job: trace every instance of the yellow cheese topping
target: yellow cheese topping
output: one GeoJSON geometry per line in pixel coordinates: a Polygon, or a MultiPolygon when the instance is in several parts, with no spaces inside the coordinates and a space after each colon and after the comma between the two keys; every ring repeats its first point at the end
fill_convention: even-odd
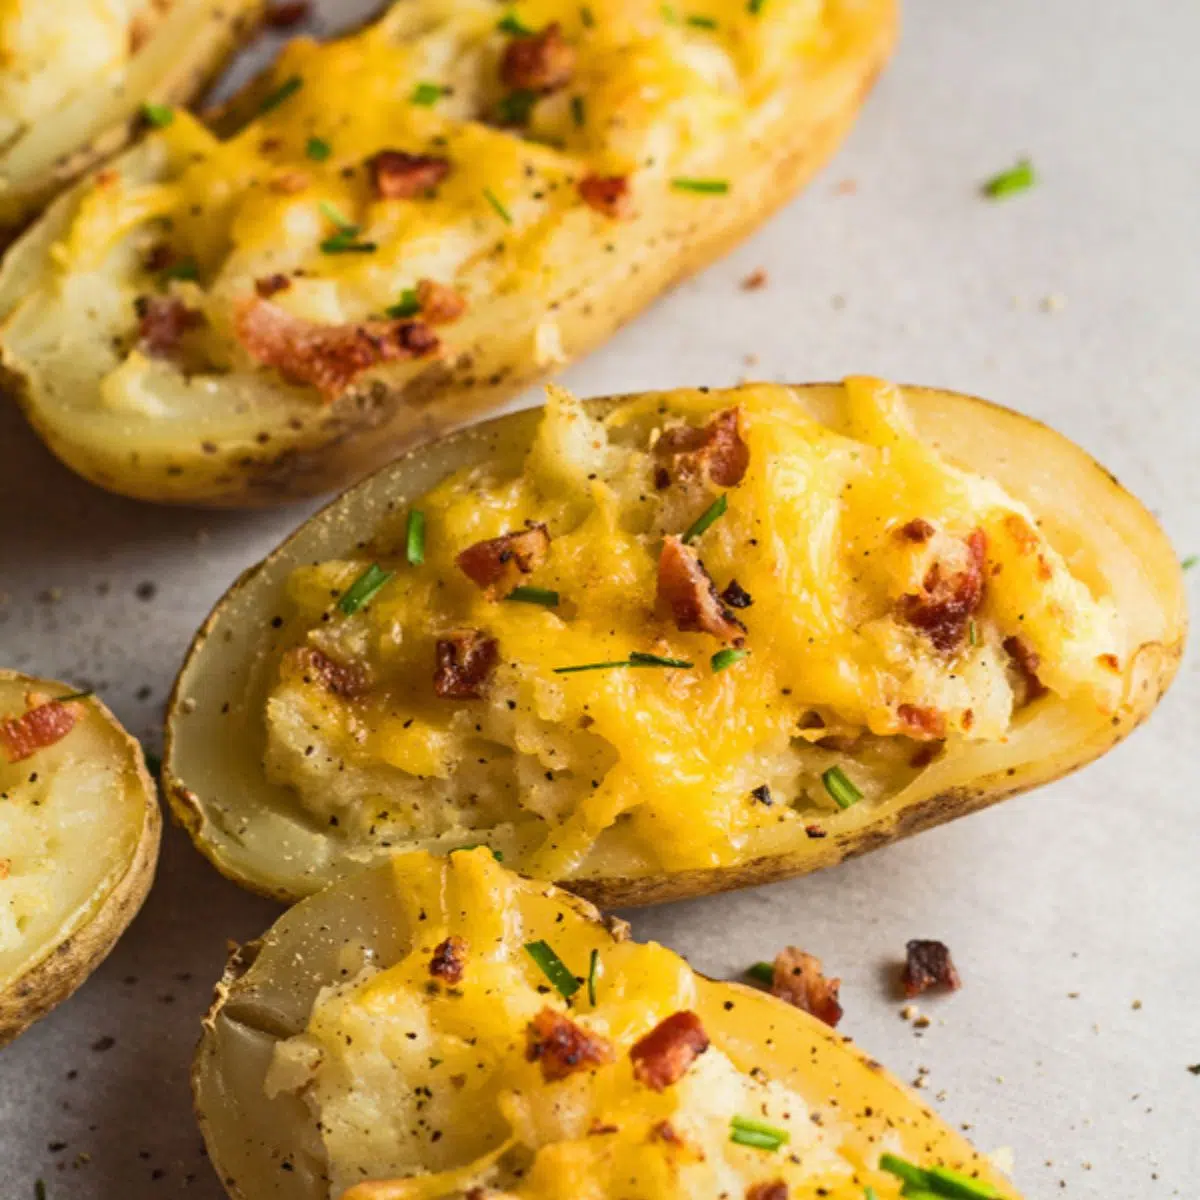
{"type": "Polygon", "coordinates": [[[883,1200],[900,1195],[900,1181],[877,1167],[882,1153],[896,1153],[970,1174],[993,1197],[987,1168],[902,1091],[816,1020],[764,995],[699,979],[682,959],[662,946],[621,941],[567,897],[507,872],[482,848],[439,859],[420,852],[395,858],[397,924],[409,948],[396,963],[378,964],[365,947],[345,946],[346,978],[321,990],[304,1033],[278,1044],[265,1084],[269,1096],[296,1092],[308,1107],[328,1159],[329,1196],[350,1200],[427,1200],[471,1194],[506,1200],[599,1200],[754,1196],[753,1187],[782,1184],[790,1200],[861,1200],[868,1186],[883,1200]],[[652,1085],[635,1068],[634,1046],[662,1021],[684,1012],[708,1044],[652,1085]],[[564,1020],[591,1043],[575,1063],[543,1045],[546,1019],[564,1020]],[[733,1131],[748,1121],[767,1131],[768,1147],[747,1143],[733,1131]],[[548,950],[561,969],[543,970],[548,950]]]}
{"type": "Polygon", "coordinates": [[[893,795],[937,753],[971,741],[1004,739],[1025,706],[1052,702],[1114,712],[1122,691],[1123,634],[1109,600],[1095,598],[1038,530],[1033,514],[994,483],[950,464],[912,432],[900,390],[875,380],[851,379],[840,416],[820,422],[784,386],[756,385],[719,393],[684,391],[643,396],[598,418],[555,387],[529,453],[460,472],[411,505],[424,519],[423,562],[408,561],[406,509],[358,559],[302,567],[289,578],[291,651],[268,703],[267,767],[334,836],[377,845],[430,837],[452,846],[468,832],[516,833],[524,867],[546,879],[583,872],[599,838],[617,839],[644,871],[713,867],[735,862],[756,829],[835,818],[840,802],[875,803],[893,795]],[[659,592],[663,547],[706,516],[690,547],[744,631],[732,639],[689,626],[659,592]],[[545,524],[549,548],[528,574],[509,577],[499,595],[478,585],[456,561],[463,550],[531,524],[545,524]],[[745,473],[728,487],[662,451],[736,413],[745,473]],[[439,694],[434,669],[463,630],[496,648],[476,698],[439,694]],[[356,609],[371,564],[391,576],[356,609]],[[531,598],[505,597],[514,583],[536,589],[531,598]],[[828,775],[833,767],[852,783],[850,797],[828,775]]]}

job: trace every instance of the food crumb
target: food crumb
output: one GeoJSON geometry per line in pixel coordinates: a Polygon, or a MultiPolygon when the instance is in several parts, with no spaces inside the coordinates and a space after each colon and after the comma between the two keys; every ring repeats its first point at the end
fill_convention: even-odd
{"type": "Polygon", "coordinates": [[[1055,313],[1060,311],[1066,307],[1066,297],[1060,293],[1051,293],[1042,299],[1040,307],[1043,312],[1050,313],[1055,313]]]}
{"type": "Polygon", "coordinates": [[[91,1044],[91,1049],[95,1052],[104,1052],[110,1049],[116,1044],[115,1039],[111,1036],[106,1035],[101,1037],[91,1044]]]}
{"type": "Polygon", "coordinates": [[[1143,1006],[1143,1002],[1139,999],[1134,999],[1130,1007],[1135,1011],[1141,1010],[1143,1006]]]}
{"type": "Polygon", "coordinates": [[[838,182],[834,189],[835,194],[840,195],[854,195],[857,191],[857,181],[852,178],[847,178],[838,182]]]}
{"type": "Polygon", "coordinates": [[[758,353],[746,353],[743,358],[744,365],[750,366],[757,365],[760,361],[758,353]]]}
{"type": "Polygon", "coordinates": [[[907,1004],[900,1010],[900,1014],[903,1019],[907,1021],[913,1021],[919,1014],[919,1010],[915,1005],[907,1004]]]}
{"type": "Polygon", "coordinates": [[[151,581],[143,581],[136,586],[135,593],[136,597],[140,600],[145,601],[150,601],[157,595],[157,585],[151,581]]]}
{"type": "Polygon", "coordinates": [[[768,284],[769,280],[767,272],[764,268],[759,267],[754,270],[743,279],[741,283],[742,290],[749,291],[754,291],[762,289],[768,284]]]}

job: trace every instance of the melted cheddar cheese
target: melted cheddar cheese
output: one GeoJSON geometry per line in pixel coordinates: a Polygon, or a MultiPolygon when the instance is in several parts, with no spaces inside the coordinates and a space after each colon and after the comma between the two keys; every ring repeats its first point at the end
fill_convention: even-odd
{"type": "Polygon", "coordinates": [[[1031,512],[997,485],[947,461],[913,432],[900,390],[875,380],[851,379],[841,414],[824,424],[782,386],[755,385],[720,393],[681,391],[634,398],[598,418],[555,388],[525,461],[499,460],[457,473],[400,512],[358,560],[317,563],[292,573],[281,672],[267,703],[267,769],[350,853],[425,838],[449,847],[481,832],[540,878],[565,879],[589,870],[589,856],[615,839],[644,873],[737,863],[754,832],[778,824],[834,826],[840,807],[827,773],[838,767],[869,806],[887,801],[934,758],[968,742],[1004,740],[1026,706],[1054,702],[1112,714],[1123,695],[1124,632],[1108,598],[1096,598],[1039,530],[1031,512]],[[683,620],[661,590],[664,550],[707,513],[690,547],[736,625],[721,636],[683,620]],[[529,573],[510,575],[498,593],[469,577],[458,556],[488,540],[541,525],[549,542],[529,573]],[[663,455],[664,447],[692,442],[736,413],[742,474],[728,486],[663,455]],[[463,635],[494,649],[466,695],[435,684],[435,669],[463,635]],[[391,575],[362,607],[342,607],[371,565],[391,575]],[[407,560],[408,510],[424,514],[423,562],[407,560]],[[508,595],[514,584],[537,589],[533,604],[508,595]]]}

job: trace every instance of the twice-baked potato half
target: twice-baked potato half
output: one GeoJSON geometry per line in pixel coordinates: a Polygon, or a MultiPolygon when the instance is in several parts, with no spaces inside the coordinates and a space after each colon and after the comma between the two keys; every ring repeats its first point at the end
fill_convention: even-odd
{"type": "Polygon", "coordinates": [[[891,1200],[923,1184],[922,1196],[1017,1200],[1015,1192],[978,1153],[872,1060],[809,1013],[743,985],[705,980],[666,947],[627,941],[623,925],[605,922],[590,905],[551,886],[515,876],[481,848],[439,859],[418,851],[375,865],[291,909],[261,940],[234,953],[205,1025],[192,1076],[196,1106],[214,1168],[236,1200],[677,1200],[685,1198],[891,1200]]]}
{"type": "Polygon", "coordinates": [[[102,961],[137,912],[151,884],[157,858],[161,820],[156,794],[138,743],[125,732],[105,706],[91,694],[72,693],[65,685],[0,670],[0,1046],[6,1043],[69,996],[102,961]]]}
{"type": "Polygon", "coordinates": [[[159,114],[156,106],[186,103],[201,91],[261,12],[261,0],[7,0],[0,7],[0,238],[5,240],[42,209],[60,188],[124,146],[140,123],[159,114]]]}
{"type": "Polygon", "coordinates": [[[547,408],[504,417],[414,451],[344,495],[232,586],[192,644],[168,714],[165,788],[201,851],[234,880],[283,899],[314,891],[347,867],[401,846],[442,850],[484,841],[520,871],[562,883],[602,904],[641,904],[810,872],[1055,778],[1100,756],[1148,714],[1176,671],[1185,625],[1181,570],[1169,543],[1147,511],[1074,444],[1024,416],[965,396],[856,378],[839,385],[676,391],[580,403],[553,387],[547,408]]]}
{"type": "Polygon", "coordinates": [[[405,443],[449,428],[593,346],[677,279],[699,268],[761,221],[817,169],[844,135],[893,42],[896,0],[829,0],[821,5],[708,0],[693,12],[647,0],[523,0],[507,9],[490,0],[403,0],[373,25],[334,43],[292,42],[267,78],[231,109],[253,119],[225,140],[184,113],[62,199],[13,250],[0,274],[3,361],[33,426],[64,463],[105,488],[148,500],[223,505],[264,505],[341,486],[388,460],[405,443]]]}

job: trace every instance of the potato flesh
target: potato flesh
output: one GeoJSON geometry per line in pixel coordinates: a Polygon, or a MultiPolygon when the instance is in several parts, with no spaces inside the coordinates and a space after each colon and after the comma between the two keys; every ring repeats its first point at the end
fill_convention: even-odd
{"type": "Polygon", "coordinates": [[[413,568],[403,558],[404,513],[370,548],[395,576],[362,612],[347,617],[334,604],[371,561],[335,561],[298,569],[289,580],[289,639],[372,676],[366,698],[338,697],[307,664],[286,654],[267,708],[267,771],[274,782],[289,786],[307,817],[356,849],[489,830],[535,874],[557,879],[583,872],[597,837],[618,841],[644,872],[721,866],[736,862],[756,833],[784,824],[817,825],[837,811],[821,773],[840,764],[871,805],[894,796],[917,776],[917,743],[900,733],[902,705],[941,714],[953,744],[1003,740],[1011,728],[1015,700],[1006,639],[1018,634],[1040,655],[1039,677],[1067,707],[1092,715],[1113,712],[1121,690],[1122,629],[1107,598],[1095,598],[1037,531],[1027,510],[989,481],[961,472],[913,436],[896,390],[863,379],[847,385],[853,401],[842,429],[808,417],[787,389],[759,385],[713,396],[685,392],[643,398],[595,422],[564,393],[555,392],[527,460],[460,473],[412,504],[426,515],[425,564],[413,568]],[[708,663],[722,643],[706,633],[681,633],[654,602],[660,538],[686,528],[720,494],[729,509],[696,543],[719,587],[736,577],[755,602],[743,611],[749,656],[717,674],[708,663]],[[899,597],[918,591],[932,562],[961,563],[964,539],[976,528],[987,532],[989,584],[970,639],[948,656],[896,616],[899,597]],[[732,489],[694,481],[656,490],[650,441],[664,424],[700,424],[736,404],[741,412],[751,466],[732,489]],[[544,520],[553,534],[548,560],[521,583],[560,592],[560,608],[491,600],[454,565],[459,551],[525,524],[544,520]],[[501,647],[500,662],[482,700],[444,700],[433,693],[434,642],[456,628],[487,631],[501,647]],[[694,662],[694,670],[617,669],[559,676],[555,667],[623,660],[634,650],[694,662]],[[907,541],[896,530],[917,516],[937,527],[927,544],[907,541]]]}

